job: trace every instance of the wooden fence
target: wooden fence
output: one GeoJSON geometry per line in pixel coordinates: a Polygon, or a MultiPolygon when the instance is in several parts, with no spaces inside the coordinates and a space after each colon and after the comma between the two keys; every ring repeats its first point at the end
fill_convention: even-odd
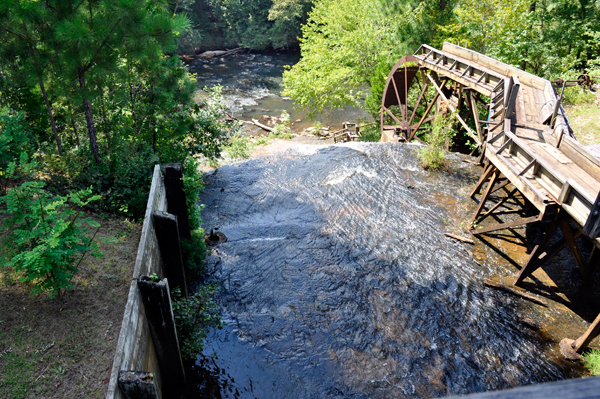
{"type": "Polygon", "coordinates": [[[162,262],[157,239],[152,220],[153,211],[167,211],[166,191],[160,165],[155,165],[153,177],[136,260],[128,297],[110,378],[106,399],[120,399],[124,397],[118,386],[119,372],[123,370],[143,370],[152,374],[157,385],[161,387],[160,374],[156,354],[150,333],[148,323],[144,311],[141,295],[138,289],[137,281],[141,276],[155,274],[162,275],[162,262]]]}

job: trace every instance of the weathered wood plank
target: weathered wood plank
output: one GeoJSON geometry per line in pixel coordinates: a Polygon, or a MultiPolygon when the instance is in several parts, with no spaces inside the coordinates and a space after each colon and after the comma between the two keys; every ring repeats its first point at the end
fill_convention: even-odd
{"type": "Polygon", "coordinates": [[[539,399],[590,399],[597,398],[600,391],[600,377],[588,377],[590,378],[576,379],[540,384],[510,389],[509,390],[478,393],[470,395],[446,397],[446,399],[512,399],[516,398],[539,399]]]}
{"type": "Polygon", "coordinates": [[[151,214],[155,210],[167,211],[166,192],[161,171],[160,165],[156,165],[154,171],[143,225],[133,274],[118,340],[106,395],[106,399],[119,399],[124,398],[118,386],[119,370],[141,370],[154,373],[155,379],[160,383],[161,376],[156,362],[153,344],[149,336],[147,323],[142,309],[141,298],[137,288],[136,279],[143,275],[147,275],[153,273],[162,274],[162,263],[160,259],[157,239],[154,231],[151,214]]]}

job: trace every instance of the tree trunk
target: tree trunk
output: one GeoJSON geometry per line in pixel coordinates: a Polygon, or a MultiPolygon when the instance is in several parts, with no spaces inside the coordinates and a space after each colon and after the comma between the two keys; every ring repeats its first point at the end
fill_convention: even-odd
{"type": "Polygon", "coordinates": [[[81,88],[84,101],[84,109],[89,137],[90,141],[90,148],[95,160],[96,164],[100,166],[101,162],[100,159],[96,133],[91,108],[91,104],[88,97],[87,92],[86,94],[85,78],[84,74],[80,72],[78,79],[80,87],[81,88]]]}
{"type": "Polygon", "coordinates": [[[440,0],[440,5],[439,7],[441,11],[444,11],[446,7],[446,0],[440,0]]]}
{"type": "Polygon", "coordinates": [[[41,75],[38,74],[39,84],[42,93],[44,98],[48,114],[52,129],[56,144],[59,156],[62,156],[62,149],[58,135],[55,120],[53,116],[52,108],[47,95],[43,81],[41,75]]]}
{"type": "Polygon", "coordinates": [[[81,145],[80,144],[80,141],[78,133],[73,115],[72,105],[70,101],[68,103],[68,110],[69,108],[71,126],[73,130],[76,141],[77,146],[81,145]]]}
{"type": "Polygon", "coordinates": [[[103,91],[100,98],[101,100],[103,119],[102,127],[107,139],[107,147],[110,152],[111,146],[111,137],[107,127],[107,122],[106,111],[103,91]]]}

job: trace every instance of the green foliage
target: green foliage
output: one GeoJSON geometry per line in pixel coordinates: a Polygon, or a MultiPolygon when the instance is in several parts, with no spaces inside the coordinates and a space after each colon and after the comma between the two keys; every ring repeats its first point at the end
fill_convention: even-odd
{"type": "MultiPolygon", "coordinates": [[[[20,281],[34,283],[32,293],[45,292],[52,298],[61,290],[73,287],[70,281],[79,264],[74,264],[78,257],[82,258],[89,250],[94,250],[94,254],[98,255],[96,246],[92,239],[86,237],[87,230],[82,227],[84,222],[91,227],[100,228],[99,224],[90,218],[80,219],[81,212],[74,209],[83,207],[94,201],[98,200],[100,196],[93,196],[91,188],[71,193],[65,196],[55,196],[44,190],[45,183],[38,181],[26,181],[19,186],[11,188],[6,195],[0,198],[0,202],[7,207],[0,212],[10,215],[3,223],[11,232],[4,244],[12,256],[5,265],[23,273],[20,281]]],[[[7,173],[10,178],[16,177],[19,173],[31,173],[37,165],[27,162],[27,156],[23,153],[19,163],[10,162],[7,173]]]]}
{"type": "Polygon", "coordinates": [[[600,9],[595,2],[587,1],[550,0],[542,2],[520,0],[508,2],[497,0],[459,0],[453,3],[452,18],[447,24],[438,26],[438,41],[445,40],[457,42],[506,62],[530,71],[537,75],[551,79],[572,69],[583,70],[592,66],[599,53],[600,9]]]}
{"type": "Polygon", "coordinates": [[[586,368],[589,370],[591,374],[596,376],[600,375],[600,350],[595,349],[591,349],[583,354],[583,362],[586,368]]]}
{"type": "Polygon", "coordinates": [[[188,279],[194,278],[200,275],[204,267],[207,249],[204,239],[205,232],[201,227],[191,232],[191,239],[182,239],[181,244],[182,252],[185,263],[186,271],[186,275],[188,279]]]}
{"type": "Polygon", "coordinates": [[[230,138],[229,144],[226,148],[229,156],[230,157],[235,160],[246,159],[250,157],[253,147],[249,140],[247,136],[237,133],[230,138]]]}
{"type": "Polygon", "coordinates": [[[203,183],[202,173],[199,168],[199,163],[192,157],[188,157],[184,163],[183,183],[185,196],[188,209],[188,217],[191,230],[191,239],[181,239],[182,252],[188,278],[193,278],[197,276],[201,273],[206,255],[206,245],[204,241],[204,230],[199,226],[202,222],[201,217],[201,211],[204,205],[198,205],[198,201],[201,190],[204,188],[203,183]]]}
{"type": "Polygon", "coordinates": [[[218,307],[213,301],[211,297],[218,288],[213,285],[207,285],[200,288],[200,290],[187,298],[182,298],[179,287],[172,289],[172,304],[182,357],[186,359],[194,359],[196,355],[202,351],[209,328],[221,328],[224,324],[221,317],[218,312],[218,307]]]}
{"type": "Polygon", "coordinates": [[[291,127],[290,116],[288,112],[284,110],[280,116],[281,122],[276,124],[273,129],[269,134],[269,138],[277,138],[292,139],[292,132],[291,127]]]}
{"type": "Polygon", "coordinates": [[[184,0],[180,2],[179,9],[186,12],[192,20],[192,29],[184,33],[180,39],[178,49],[181,53],[194,51],[197,47],[214,48],[222,48],[236,46],[257,50],[290,48],[298,44],[298,37],[301,33],[300,27],[306,20],[308,12],[313,4],[313,0],[249,0],[245,1],[233,0],[184,0]]]}
{"type": "Polygon", "coordinates": [[[188,213],[189,223],[191,230],[196,230],[202,222],[201,217],[201,210],[203,209],[203,205],[197,205],[201,190],[204,189],[202,173],[199,168],[200,167],[198,161],[192,157],[188,157],[183,164],[183,189],[185,194],[188,213]]]}
{"type": "Polygon", "coordinates": [[[432,129],[426,137],[427,145],[418,149],[417,155],[423,168],[437,170],[445,165],[446,157],[446,148],[452,146],[452,139],[455,133],[452,129],[452,124],[451,122],[453,118],[446,115],[438,114],[435,118],[432,125],[432,129]]]}
{"type": "Polygon", "coordinates": [[[307,24],[302,27],[301,49],[302,60],[284,73],[283,80],[285,88],[283,95],[292,97],[297,104],[311,111],[309,116],[313,117],[322,112],[326,107],[343,108],[350,105],[359,106],[367,95],[371,80],[382,60],[387,60],[396,56],[403,47],[396,39],[396,32],[401,21],[394,16],[386,16],[378,0],[355,1],[351,0],[336,1],[332,0],[318,0],[310,13],[307,24]]]}
{"type": "Polygon", "coordinates": [[[380,127],[378,123],[374,123],[364,127],[360,129],[361,135],[360,141],[369,142],[379,142],[381,139],[381,131],[380,127]]]}
{"type": "Polygon", "coordinates": [[[24,111],[14,112],[7,108],[2,108],[0,111],[0,173],[5,170],[9,163],[20,156],[18,155],[27,149],[31,150],[31,144],[32,136],[24,115],[24,111]]]}

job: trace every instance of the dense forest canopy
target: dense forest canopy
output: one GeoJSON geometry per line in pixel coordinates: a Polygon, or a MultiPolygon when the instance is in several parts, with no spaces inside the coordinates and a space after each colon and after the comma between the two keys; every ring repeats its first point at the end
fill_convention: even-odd
{"type": "Polygon", "coordinates": [[[0,4],[0,95],[0,139],[5,144],[0,148],[1,170],[23,149],[42,158],[43,164],[61,189],[68,187],[79,188],[93,186],[95,191],[104,194],[104,208],[137,216],[143,213],[151,167],[157,162],[183,161],[187,156],[200,153],[210,157],[217,156],[227,128],[218,120],[222,111],[217,88],[210,100],[198,105],[192,99],[198,84],[175,53],[178,35],[189,29],[189,19],[183,14],[175,14],[171,3],[159,0],[105,0],[38,2],[3,0],[0,4]]]}
{"type": "Polygon", "coordinates": [[[490,0],[316,0],[307,22],[303,27],[300,42],[302,60],[284,74],[285,94],[294,98],[297,103],[317,113],[328,107],[340,107],[348,105],[361,105],[363,100],[368,111],[374,115],[378,113],[383,85],[392,66],[402,55],[413,53],[422,42],[440,48],[443,41],[458,43],[546,78],[566,77],[597,70],[600,62],[600,2],[591,0],[516,0],[510,1],[490,0]]]}
{"type": "Polygon", "coordinates": [[[589,0],[256,0],[135,0],[24,1],[0,0],[0,153],[1,170],[23,150],[31,156],[37,154],[57,187],[92,188],[103,195],[103,205],[108,209],[140,216],[146,192],[130,188],[148,183],[149,169],[154,163],[181,160],[198,153],[214,159],[231,134],[230,128],[223,121],[223,105],[218,87],[208,99],[193,98],[198,84],[175,54],[208,48],[241,47],[256,50],[301,49],[302,60],[284,73],[285,94],[316,115],[327,107],[362,106],[375,116],[378,112],[383,87],[391,66],[403,55],[413,53],[422,42],[439,47],[445,41],[459,43],[547,78],[566,77],[597,69],[600,61],[600,2],[589,0]]]}
{"type": "Polygon", "coordinates": [[[302,25],[306,22],[308,13],[313,4],[312,0],[183,0],[179,2],[178,12],[185,12],[191,20],[192,28],[185,33],[179,41],[179,52],[193,52],[202,49],[213,49],[239,46],[254,50],[281,49],[297,47],[302,25]]]}

